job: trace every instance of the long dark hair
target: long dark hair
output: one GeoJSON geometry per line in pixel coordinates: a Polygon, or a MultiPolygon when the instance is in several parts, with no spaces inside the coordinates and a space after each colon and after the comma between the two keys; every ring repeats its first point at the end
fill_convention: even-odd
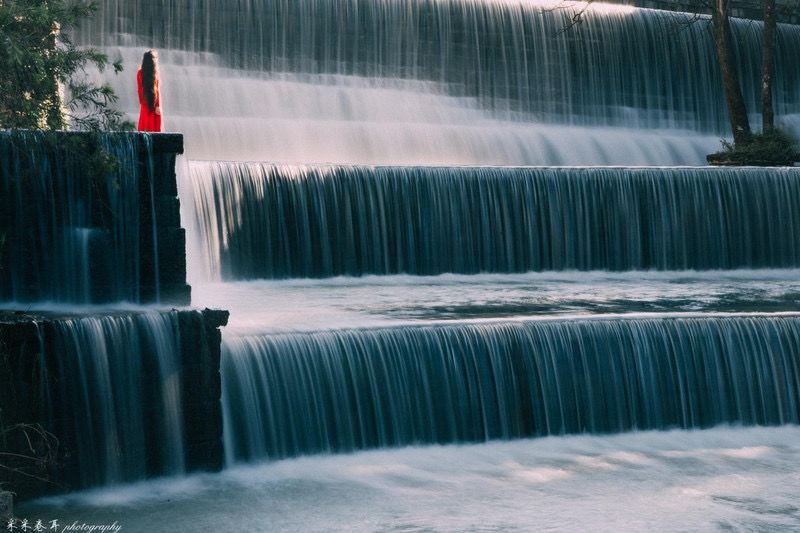
{"type": "Polygon", "coordinates": [[[154,112],[156,107],[156,97],[159,87],[159,75],[157,63],[158,56],[156,51],[151,49],[144,53],[141,67],[142,77],[142,85],[145,99],[150,110],[154,112]]]}

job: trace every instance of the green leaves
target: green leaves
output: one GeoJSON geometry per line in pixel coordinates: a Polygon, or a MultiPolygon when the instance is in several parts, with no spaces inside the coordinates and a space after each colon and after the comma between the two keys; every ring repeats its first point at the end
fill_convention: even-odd
{"type": "Polygon", "coordinates": [[[734,144],[722,139],[723,151],[708,156],[708,161],[713,164],[721,165],[772,166],[789,166],[800,160],[800,147],[797,140],[790,134],[779,129],[773,129],[766,132],[752,134],[747,141],[734,144]]]}
{"type": "MultiPolygon", "coordinates": [[[[110,86],[98,86],[89,80],[88,72],[93,69],[104,71],[109,65],[108,57],[98,50],[76,46],[69,37],[69,31],[94,14],[97,8],[94,2],[79,0],[0,0],[0,69],[7,74],[0,79],[0,128],[13,128],[59,130],[68,128],[88,130],[131,129],[132,125],[125,122],[121,113],[114,108],[117,98],[110,86]]],[[[121,61],[112,63],[115,74],[123,71],[121,61]]]]}

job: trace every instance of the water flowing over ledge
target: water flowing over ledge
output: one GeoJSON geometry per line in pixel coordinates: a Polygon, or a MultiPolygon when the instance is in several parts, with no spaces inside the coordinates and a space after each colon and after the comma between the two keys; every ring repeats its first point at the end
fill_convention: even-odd
{"type": "MultiPolygon", "coordinates": [[[[167,126],[187,135],[187,151],[194,159],[229,159],[370,164],[469,164],[584,165],[700,164],[728,130],[727,114],[707,18],[690,25],[691,15],[600,4],[589,7],[582,24],[567,32],[561,31],[573,9],[554,2],[474,0],[208,0],[102,0],[98,19],[85,29],[80,39],[124,60],[127,72],[136,72],[144,47],[160,48],[167,126]]],[[[797,132],[799,73],[793,66],[800,49],[800,27],[780,25],[776,51],[775,106],[781,121],[797,132]]],[[[760,26],[754,21],[734,21],[737,65],[749,110],[759,110],[760,26]]],[[[107,76],[133,116],[138,112],[135,85],[128,76],[107,76]]]]}
{"type": "Polygon", "coordinates": [[[733,317],[544,321],[419,326],[234,337],[224,339],[222,364],[226,454],[230,462],[413,444],[466,442],[576,433],[611,433],[644,429],[704,428],[719,424],[768,425],[800,422],[800,316],[741,316],[733,317]]]}
{"type": "Polygon", "coordinates": [[[331,166],[288,166],[254,163],[192,162],[181,183],[183,205],[190,210],[183,217],[201,239],[192,254],[211,279],[240,279],[413,274],[587,270],[787,268],[800,266],[800,169],[631,168],[381,167],[331,166]]]}
{"type": "Polygon", "coordinates": [[[0,301],[25,302],[58,302],[80,304],[124,301],[134,303],[162,302],[188,304],[190,290],[185,281],[185,235],[180,226],[175,170],[176,155],[182,152],[182,137],[178,135],[57,133],[2,131],[0,135],[0,301]]]}
{"type": "MultiPolygon", "coordinates": [[[[35,473],[52,481],[41,485],[34,479],[3,471],[4,483],[11,474],[12,487],[22,497],[60,490],[125,483],[163,475],[176,475],[199,469],[220,469],[222,457],[218,328],[227,321],[227,313],[183,311],[112,312],[105,315],[0,313],[0,402],[5,430],[20,424],[39,424],[58,440],[54,461],[35,473]]],[[[7,437],[5,451],[30,454],[30,444],[7,437]]]]}
{"type": "MultiPolygon", "coordinates": [[[[172,155],[155,161],[151,135],[98,141],[122,162],[119,169],[88,181],[74,161],[54,159],[27,134],[0,147],[0,231],[13,239],[0,254],[0,298],[47,305],[125,301],[103,315],[0,318],[0,407],[3,421],[39,422],[56,433],[68,452],[60,475],[65,490],[121,484],[105,494],[196,483],[188,471],[222,468],[224,442],[230,468],[215,501],[197,497],[187,517],[235,517],[235,529],[267,508],[304,520],[315,513],[332,517],[312,488],[321,481],[353,510],[377,495],[394,507],[399,492],[473,511],[446,484],[474,488],[478,478],[498,491],[479,494],[515,521],[502,505],[520,507],[518,493],[496,481],[521,476],[526,486],[630,464],[624,475],[587,476],[577,483],[607,497],[597,508],[608,509],[613,489],[650,476],[634,469],[646,463],[684,480],[687,469],[717,480],[722,456],[726,473],[788,472],[798,450],[788,442],[798,428],[718,429],[692,439],[696,445],[715,441],[722,451],[685,447],[686,432],[641,434],[640,430],[800,423],[800,318],[795,270],[800,268],[800,171],[795,169],[288,166],[275,161],[399,164],[699,164],[728,127],[707,18],[685,28],[686,15],[595,4],[574,31],[560,32],[572,10],[533,0],[100,0],[101,13],[77,38],[125,61],[127,75],[111,79],[131,115],[137,113],[134,74],[144,45],[160,48],[166,125],[188,132],[191,162],[181,185],[198,273],[204,273],[209,306],[228,298],[243,314],[219,351],[224,313],[144,310],[138,304],[163,301],[174,288],[186,304],[185,260],[163,261],[162,251],[183,251],[172,155]],[[409,445],[483,442],[543,436],[580,451],[548,463],[528,454],[529,468],[496,462],[498,449],[523,457],[513,443],[416,450],[389,450],[409,445]],[[301,512],[263,503],[265,490],[231,491],[230,479],[254,477],[235,463],[367,450],[375,453],[271,463],[271,504],[288,495],[301,512]],[[625,442],[655,442],[650,455],[598,453],[625,432],[625,442]],[[280,477],[306,460],[315,475],[280,477]],[[271,163],[217,163],[230,157],[271,163]],[[755,459],[746,471],[729,459],[755,459]],[[539,276],[547,290],[524,287],[539,276]],[[140,180],[166,171],[166,182],[140,180]],[[408,475],[415,462],[426,475],[408,475]],[[370,464],[357,455],[385,457],[370,464]]],[[[777,32],[775,103],[781,124],[800,133],[799,28],[783,25],[777,32]]],[[[749,110],[758,108],[759,24],[734,21],[736,60],[749,110]]],[[[176,515],[172,502],[161,502],[128,510],[149,520],[176,515]]],[[[783,493],[757,512],[790,521],[794,508],[783,493]]],[[[401,523],[395,506],[385,528],[423,529],[431,521],[401,523]]],[[[796,494],[798,488],[785,479],[778,490],[796,494]]],[[[220,529],[201,520],[190,523],[196,529],[220,529]]]]}

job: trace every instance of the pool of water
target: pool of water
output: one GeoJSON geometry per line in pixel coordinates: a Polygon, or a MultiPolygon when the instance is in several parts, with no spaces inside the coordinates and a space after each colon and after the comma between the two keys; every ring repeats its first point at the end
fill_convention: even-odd
{"type": "Polygon", "coordinates": [[[800,270],[732,270],[704,272],[685,271],[665,272],[549,272],[545,273],[419,276],[383,276],[343,277],[319,280],[305,279],[194,284],[193,305],[230,309],[232,318],[225,334],[396,325],[420,322],[525,317],[555,317],[641,313],[713,313],[800,312],[800,270]]]}
{"type": "Polygon", "coordinates": [[[319,456],[233,467],[221,473],[164,479],[36,501],[22,506],[18,515],[30,519],[58,519],[60,524],[117,522],[127,532],[166,531],[501,531],[580,531],[590,527],[596,531],[679,531],[732,530],[743,531],[800,531],[800,428],[789,426],[774,428],[721,428],[697,431],[640,432],[611,436],[573,436],[456,446],[415,447],[330,456],[319,456]]]}

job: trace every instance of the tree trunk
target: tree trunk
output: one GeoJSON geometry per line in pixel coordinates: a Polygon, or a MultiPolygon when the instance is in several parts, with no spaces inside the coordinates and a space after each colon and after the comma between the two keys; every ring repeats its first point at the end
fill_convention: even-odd
{"type": "Polygon", "coordinates": [[[762,131],[766,133],[774,128],[774,113],[772,95],[772,91],[774,67],[774,60],[777,22],[775,8],[775,0],[762,0],[763,15],[764,21],[762,47],[762,79],[761,90],[762,112],[762,131]]]}
{"type": "MultiPolygon", "coordinates": [[[[47,89],[48,96],[45,101],[45,122],[48,130],[61,130],[66,129],[67,125],[64,107],[63,88],[56,76],[45,81],[47,89]]],[[[57,53],[59,44],[60,26],[57,22],[53,21],[50,33],[45,40],[44,56],[48,59],[57,53]]]]}
{"type": "Polygon", "coordinates": [[[738,73],[732,47],[732,33],[728,10],[728,0],[715,0],[712,11],[712,19],[715,41],[715,46],[722,79],[731,126],[735,144],[745,143],[749,140],[751,133],[748,115],[741,90],[738,73]]]}

